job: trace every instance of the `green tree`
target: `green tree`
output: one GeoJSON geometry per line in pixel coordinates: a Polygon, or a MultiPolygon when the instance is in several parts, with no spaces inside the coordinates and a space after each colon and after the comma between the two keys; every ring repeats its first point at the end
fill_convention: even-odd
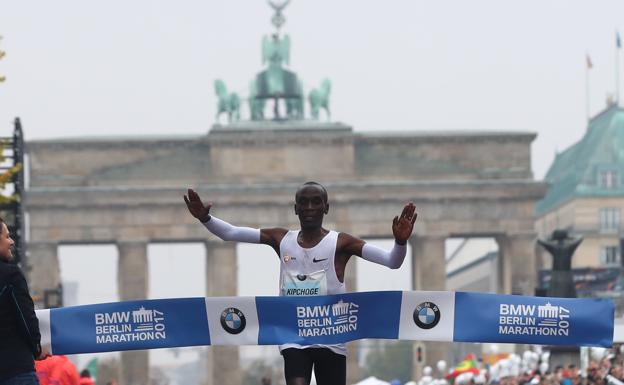
{"type": "MultiPolygon", "coordinates": [[[[20,197],[13,193],[10,195],[5,195],[3,192],[7,186],[6,185],[13,182],[13,176],[21,170],[22,166],[20,163],[3,172],[0,175],[0,204],[13,203],[19,201],[20,197]]],[[[10,145],[9,141],[0,141],[0,164],[4,163],[6,159],[4,153],[4,149],[10,145]]]]}
{"type": "MultiPolygon", "coordinates": [[[[0,174],[0,191],[4,191],[6,187],[6,184],[12,182],[13,176],[21,170],[21,164],[18,164],[0,174]]],[[[2,164],[6,161],[6,157],[4,154],[4,148],[11,146],[10,141],[6,140],[4,141],[0,141],[0,164],[2,164]]],[[[18,201],[20,199],[14,194],[8,197],[0,192],[0,204],[11,203],[18,201]]],[[[0,61],[5,57],[5,52],[0,49],[0,61]]],[[[0,75],[0,83],[5,81],[6,78],[2,75],[0,75]]],[[[2,36],[0,36],[0,41],[2,40],[2,36]]]]}
{"type": "MultiPolygon", "coordinates": [[[[0,60],[5,56],[5,52],[1,50],[0,51],[0,60]]],[[[6,78],[2,75],[0,75],[0,82],[4,82],[6,78]]],[[[0,36],[0,41],[2,40],[2,36],[0,36]]]]}

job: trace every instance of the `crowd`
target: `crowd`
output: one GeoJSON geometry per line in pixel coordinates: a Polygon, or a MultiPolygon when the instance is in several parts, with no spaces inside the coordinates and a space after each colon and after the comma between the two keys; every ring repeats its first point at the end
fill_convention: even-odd
{"type": "Polygon", "coordinates": [[[94,385],[95,383],[89,370],[85,369],[79,374],[75,365],[65,355],[54,355],[42,360],[36,361],[35,365],[36,369],[36,374],[39,380],[40,385],[94,385]]]}
{"type": "MultiPolygon", "coordinates": [[[[466,366],[465,370],[452,376],[448,374],[442,378],[436,378],[432,376],[433,371],[431,367],[425,367],[422,378],[417,382],[409,382],[404,385],[546,385],[624,385],[624,346],[620,349],[590,348],[586,357],[587,364],[581,368],[575,364],[558,365],[553,368],[549,367],[549,353],[525,352],[522,357],[513,354],[490,365],[480,362],[475,367],[466,366]]],[[[445,364],[441,361],[438,366],[438,372],[444,372],[445,364]]]]}

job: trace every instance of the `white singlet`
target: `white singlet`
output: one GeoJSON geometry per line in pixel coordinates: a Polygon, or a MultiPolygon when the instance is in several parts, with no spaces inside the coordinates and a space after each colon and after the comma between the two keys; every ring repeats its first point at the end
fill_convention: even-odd
{"type": "MultiPolygon", "coordinates": [[[[280,244],[280,295],[293,296],[338,294],[345,293],[345,284],[339,281],[336,274],[334,262],[338,236],[337,232],[331,231],[316,245],[311,248],[302,248],[297,241],[299,230],[287,231],[280,244]]],[[[287,348],[297,348],[322,347],[328,348],[337,354],[346,355],[346,348],[345,344],[325,345],[308,345],[287,344],[279,346],[280,351],[287,348]]]]}

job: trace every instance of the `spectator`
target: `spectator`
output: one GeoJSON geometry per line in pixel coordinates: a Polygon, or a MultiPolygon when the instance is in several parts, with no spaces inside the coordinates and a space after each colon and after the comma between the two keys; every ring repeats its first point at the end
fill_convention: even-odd
{"type": "Polygon", "coordinates": [[[4,220],[0,217],[0,363],[0,385],[35,385],[39,384],[35,369],[34,359],[45,359],[46,353],[41,351],[39,325],[34,310],[34,306],[25,277],[19,267],[13,263],[14,259],[12,252],[14,242],[10,235],[8,228],[4,220]]]}
{"type": "Polygon", "coordinates": [[[36,374],[39,380],[40,385],[49,385],[49,381],[50,373],[52,367],[53,361],[52,357],[48,357],[47,359],[35,361],[36,374]]]}
{"type": "Polygon", "coordinates": [[[52,368],[50,372],[50,378],[49,376],[50,385],[80,385],[80,379],[77,370],[75,366],[66,356],[62,355],[58,355],[51,357],[53,359],[52,364],[52,368]]]}
{"type": "Polygon", "coordinates": [[[90,372],[88,369],[84,369],[80,374],[79,384],[82,385],[93,385],[95,384],[90,372]]]}

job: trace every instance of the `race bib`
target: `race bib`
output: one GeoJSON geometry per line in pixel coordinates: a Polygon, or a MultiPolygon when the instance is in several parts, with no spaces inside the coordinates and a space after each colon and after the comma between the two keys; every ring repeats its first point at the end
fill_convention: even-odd
{"type": "Polygon", "coordinates": [[[307,274],[293,274],[287,273],[284,275],[284,279],[282,283],[282,295],[289,296],[304,296],[327,295],[327,285],[326,274],[324,270],[320,271],[307,274]]]}

